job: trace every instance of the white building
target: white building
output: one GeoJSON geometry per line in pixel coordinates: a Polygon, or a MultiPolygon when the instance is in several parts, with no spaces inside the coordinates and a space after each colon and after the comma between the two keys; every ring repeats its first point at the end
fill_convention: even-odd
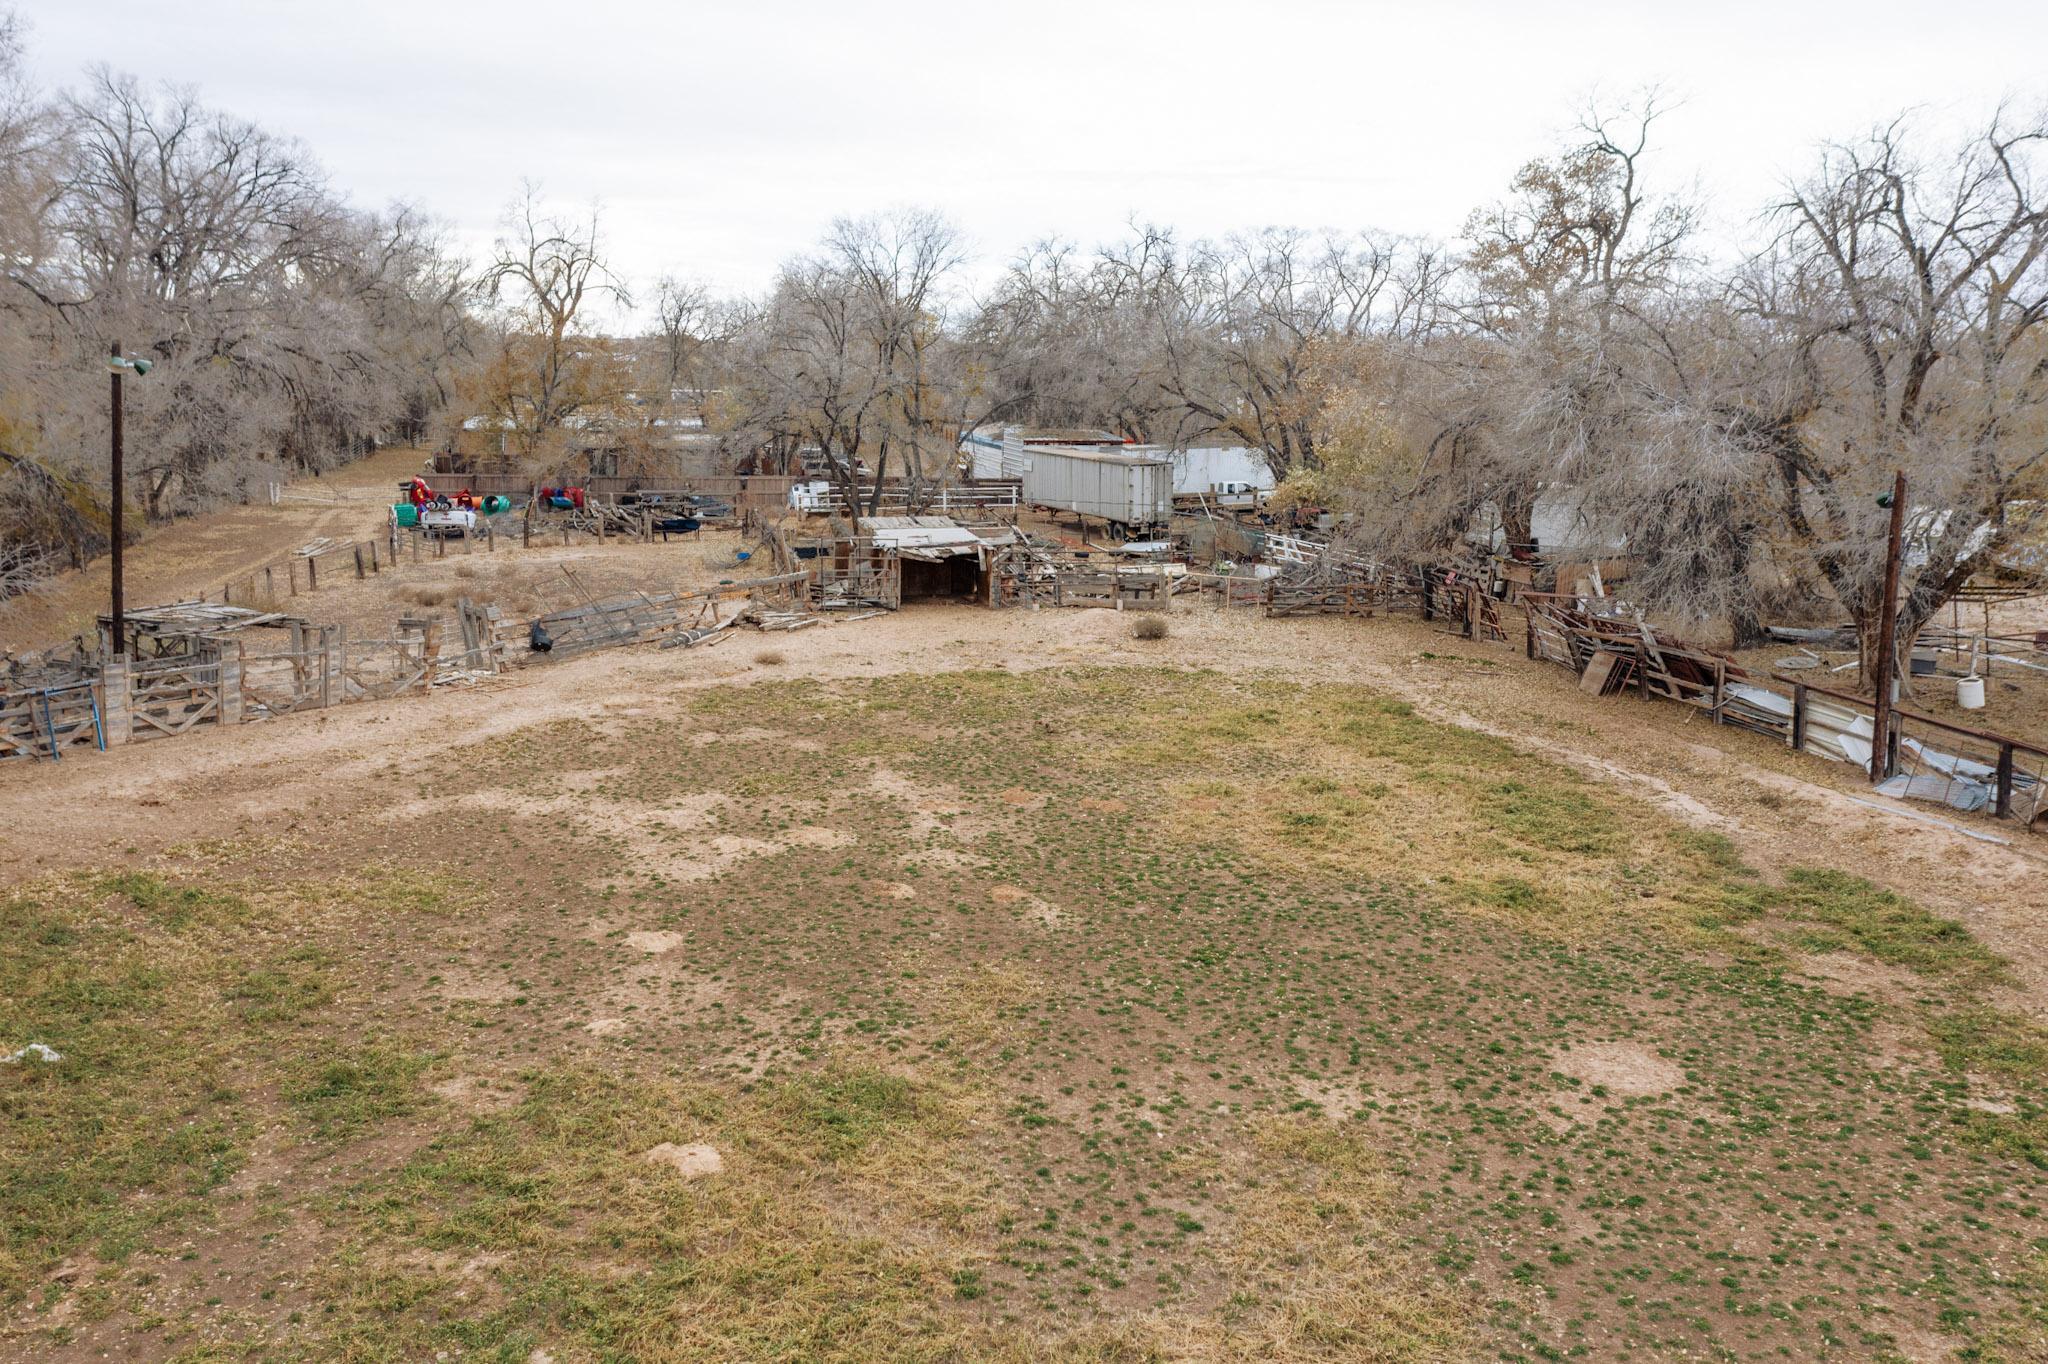
{"type": "Polygon", "coordinates": [[[1206,494],[1225,490],[1242,491],[1244,485],[1254,490],[1271,491],[1277,484],[1262,451],[1239,444],[1196,444],[1170,454],[1175,469],[1173,490],[1176,495],[1206,494]]]}

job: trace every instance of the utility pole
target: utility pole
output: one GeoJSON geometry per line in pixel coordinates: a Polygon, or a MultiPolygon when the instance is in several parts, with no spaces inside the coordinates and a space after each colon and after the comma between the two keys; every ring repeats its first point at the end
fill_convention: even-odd
{"type": "Polygon", "coordinates": [[[111,525],[111,636],[112,654],[117,658],[124,654],[124,605],[123,558],[125,489],[123,462],[123,405],[121,347],[117,339],[110,347],[111,482],[112,494],[111,525]]]}
{"type": "Polygon", "coordinates": [[[140,377],[150,372],[154,363],[146,358],[127,359],[122,356],[120,342],[111,342],[107,363],[110,375],[111,481],[111,596],[110,629],[112,653],[117,658],[125,652],[124,589],[124,537],[125,485],[123,458],[123,373],[130,370],[140,377]]]}
{"type": "Polygon", "coordinates": [[[1896,646],[1898,595],[1904,511],[1906,499],[1906,479],[1902,470],[1895,472],[1895,480],[1889,503],[1890,513],[1883,592],[1881,631],[1877,644],[1876,689],[1872,736],[1873,748],[1870,773],[1873,786],[1890,777],[1890,726],[1893,685],[1897,669],[1896,646]]]}

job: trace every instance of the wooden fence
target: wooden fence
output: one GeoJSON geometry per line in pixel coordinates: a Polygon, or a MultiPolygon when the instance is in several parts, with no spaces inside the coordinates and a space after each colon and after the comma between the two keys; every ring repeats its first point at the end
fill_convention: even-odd
{"type": "Polygon", "coordinates": [[[73,684],[0,693],[0,760],[16,757],[60,758],[66,749],[86,745],[106,747],[104,724],[96,687],[90,681],[73,684]]]}
{"type": "MultiPolygon", "coordinates": [[[[1876,701],[1785,677],[1755,675],[1725,656],[1668,637],[1631,617],[1595,615],[1578,599],[1555,594],[1524,593],[1527,656],[1573,670],[1589,691],[1628,690],[1700,708],[1718,724],[1734,724],[1778,739],[1796,751],[1848,763],[1869,772],[1877,764],[1873,748],[1876,701]]],[[[2048,749],[2008,736],[1948,723],[1892,705],[1889,710],[1887,753],[1883,757],[1884,793],[1937,800],[1964,811],[1980,810],[2030,827],[2048,816],[2048,749]]]]}
{"type": "MultiPolygon", "coordinates": [[[[271,604],[318,590],[323,579],[330,583],[348,575],[360,580],[392,566],[399,557],[399,542],[394,536],[325,546],[312,553],[291,555],[258,567],[225,583],[217,596],[223,604],[233,605],[271,604]]],[[[417,545],[413,557],[420,557],[417,545]]]]}
{"type": "Polygon", "coordinates": [[[1264,610],[1267,617],[1322,614],[1369,617],[1381,606],[1381,590],[1377,584],[1366,582],[1342,582],[1311,584],[1295,584],[1274,578],[1266,580],[1264,610]]]}

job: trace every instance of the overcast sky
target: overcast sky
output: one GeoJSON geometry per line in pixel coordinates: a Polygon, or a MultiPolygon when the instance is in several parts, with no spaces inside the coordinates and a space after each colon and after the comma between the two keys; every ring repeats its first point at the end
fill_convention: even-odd
{"type": "Polygon", "coordinates": [[[1659,177],[1706,190],[1726,232],[1739,227],[1824,137],[1852,134],[1910,105],[1936,126],[1980,119],[2001,97],[2048,98],[2048,4],[2002,0],[1714,3],[1465,0],[1431,4],[1089,0],[739,0],[184,0],[180,3],[13,0],[30,23],[30,60],[45,86],[71,85],[95,61],[153,80],[195,84],[210,103],[302,138],[345,191],[364,207],[402,198],[430,209],[480,252],[523,176],[570,205],[601,199],[616,265],[638,282],[672,271],[729,291],[763,289],[779,261],[813,243],[833,217],[905,205],[938,207],[967,231],[983,275],[1040,235],[1102,241],[1134,216],[1206,235],[1278,223],[1453,235],[1472,206],[1498,195],[1519,163],[1556,147],[1586,96],[1658,83],[1683,102],[1660,127],[1659,177]]]}

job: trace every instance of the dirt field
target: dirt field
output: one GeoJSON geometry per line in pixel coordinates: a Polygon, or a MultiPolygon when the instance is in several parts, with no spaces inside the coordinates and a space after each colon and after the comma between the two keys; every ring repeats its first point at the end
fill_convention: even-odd
{"type": "MultiPolygon", "coordinates": [[[[226,580],[287,556],[322,535],[344,540],[367,538],[382,531],[399,482],[421,472],[425,455],[417,449],[391,448],[317,479],[305,478],[289,486],[287,498],[274,507],[266,501],[146,528],[141,542],[130,548],[125,575],[126,600],[133,607],[216,594],[226,580]]],[[[91,628],[95,616],[108,608],[109,562],[102,558],[82,572],[64,575],[50,590],[0,603],[0,649],[18,652],[42,647],[91,628]]]]}
{"type": "Polygon", "coordinates": [[[0,1070],[5,1355],[25,1359],[1681,1359],[2037,1359],[2048,1346],[2048,1251],[2036,1216],[2048,1170],[2041,842],[1995,847],[1849,803],[1854,776],[1653,704],[1585,698],[1567,675],[1403,621],[1267,621],[1198,608],[1146,643],[1118,613],[928,609],[685,652],[619,650],[453,690],[0,771],[0,875],[8,882],[0,1041],[64,1053],[0,1070]]]}

